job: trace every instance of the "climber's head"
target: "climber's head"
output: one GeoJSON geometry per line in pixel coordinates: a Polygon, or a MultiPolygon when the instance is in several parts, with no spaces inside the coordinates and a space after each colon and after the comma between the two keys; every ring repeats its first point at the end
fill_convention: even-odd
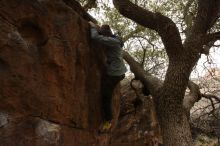
{"type": "Polygon", "coordinates": [[[113,34],[109,25],[104,24],[104,25],[101,26],[99,30],[99,33],[102,35],[108,36],[112,36],[113,34]]]}

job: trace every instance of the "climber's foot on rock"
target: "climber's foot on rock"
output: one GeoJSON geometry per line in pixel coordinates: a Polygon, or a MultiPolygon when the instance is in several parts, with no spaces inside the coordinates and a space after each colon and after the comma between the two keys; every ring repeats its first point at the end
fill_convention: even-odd
{"type": "Polygon", "coordinates": [[[111,132],[112,124],[112,122],[110,121],[104,121],[101,125],[99,129],[99,133],[107,133],[111,132]]]}

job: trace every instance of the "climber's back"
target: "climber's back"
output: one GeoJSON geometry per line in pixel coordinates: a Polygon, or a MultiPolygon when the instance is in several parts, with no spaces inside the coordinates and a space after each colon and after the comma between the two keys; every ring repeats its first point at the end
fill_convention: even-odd
{"type": "Polygon", "coordinates": [[[107,74],[113,76],[119,76],[124,74],[127,70],[123,61],[122,54],[123,53],[122,49],[123,45],[123,41],[117,36],[112,34],[112,32],[109,26],[107,25],[103,25],[99,28],[101,29],[98,29],[94,27],[91,28],[91,38],[95,40],[106,46],[107,50],[106,48],[107,66],[107,74]]]}

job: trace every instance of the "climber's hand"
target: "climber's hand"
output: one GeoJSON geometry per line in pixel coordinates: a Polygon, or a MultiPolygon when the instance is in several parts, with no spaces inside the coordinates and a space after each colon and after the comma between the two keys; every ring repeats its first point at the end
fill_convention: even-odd
{"type": "Polygon", "coordinates": [[[96,28],[98,28],[98,25],[94,24],[93,22],[89,21],[90,26],[96,28]]]}

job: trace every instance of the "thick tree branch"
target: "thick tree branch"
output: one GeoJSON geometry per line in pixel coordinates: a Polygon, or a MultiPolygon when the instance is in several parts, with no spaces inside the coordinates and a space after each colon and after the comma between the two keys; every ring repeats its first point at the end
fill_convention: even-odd
{"type": "Polygon", "coordinates": [[[179,54],[183,53],[183,48],[179,32],[175,24],[172,20],[167,17],[164,16],[159,13],[154,13],[145,9],[142,8],[134,4],[128,0],[113,0],[114,6],[115,4],[116,9],[118,9],[121,14],[130,19],[145,27],[152,29],[158,32],[161,37],[163,42],[165,46],[166,51],[169,57],[172,58],[176,57],[179,52],[179,54]]]}
{"type": "Polygon", "coordinates": [[[144,65],[146,57],[146,49],[143,45],[141,41],[138,39],[139,42],[142,48],[143,52],[143,54],[141,64],[142,68],[144,68],[144,65]]]}
{"type": "Polygon", "coordinates": [[[214,42],[218,40],[220,40],[220,31],[218,32],[214,32],[216,33],[209,34],[204,37],[204,45],[206,45],[210,42],[214,42]]]}
{"type": "Polygon", "coordinates": [[[208,31],[216,22],[216,21],[220,16],[220,0],[198,0],[198,10],[197,15],[193,24],[190,34],[189,33],[184,43],[184,48],[189,50],[193,50],[194,52],[198,54],[201,53],[208,54],[209,52],[209,48],[208,50],[206,46],[204,50],[204,47],[202,46],[206,45],[213,40],[213,35],[208,35],[208,37],[206,37],[208,31]]]}
{"type": "MultiPolygon", "coordinates": [[[[158,90],[162,87],[163,81],[153,76],[143,69],[141,65],[130,56],[130,54],[125,51],[123,52],[123,56],[126,61],[129,65],[131,70],[139,80],[143,83],[145,87],[147,87],[153,97],[157,97],[158,93],[158,90]]],[[[190,93],[184,97],[183,104],[184,107],[189,114],[190,109],[194,106],[195,102],[199,101],[201,98],[201,94],[198,85],[191,81],[189,81],[188,84],[189,90],[190,88],[190,93]]]]}
{"type": "Polygon", "coordinates": [[[217,40],[220,40],[220,32],[215,34],[210,34],[205,37],[204,38],[203,48],[201,52],[202,54],[209,55],[209,52],[212,47],[219,47],[215,45],[214,45],[217,40]]]}
{"type": "Polygon", "coordinates": [[[194,106],[195,102],[197,102],[201,99],[201,95],[200,90],[198,85],[191,81],[189,81],[188,84],[188,88],[190,89],[190,93],[184,97],[183,104],[183,105],[186,110],[189,116],[189,113],[192,107],[194,106]]]}
{"type": "Polygon", "coordinates": [[[202,48],[201,54],[205,54],[207,57],[209,54],[210,49],[214,46],[215,41],[212,41],[204,45],[203,46],[203,50],[202,48]]]}
{"type": "Polygon", "coordinates": [[[195,51],[196,54],[201,53],[208,54],[209,52],[209,48],[208,50],[206,46],[204,49],[203,45],[207,45],[208,43],[212,41],[213,43],[213,39],[216,39],[215,35],[209,35],[206,37],[207,32],[216,22],[216,21],[220,16],[220,0],[198,0],[198,10],[197,15],[193,24],[190,34],[189,33],[184,43],[184,48],[187,49],[195,51]]]}
{"type": "Polygon", "coordinates": [[[192,31],[193,33],[198,34],[206,34],[206,33],[215,23],[219,16],[220,6],[220,1],[218,0],[199,0],[198,3],[198,11],[194,24],[192,31]]]}
{"type": "Polygon", "coordinates": [[[216,32],[216,33],[209,34],[204,36],[203,39],[202,43],[203,41],[203,49],[201,51],[202,54],[208,55],[210,50],[214,45],[214,43],[218,40],[220,40],[220,32],[216,32]]]}
{"type": "Polygon", "coordinates": [[[162,81],[155,77],[145,71],[144,70],[140,64],[133,59],[130,55],[130,54],[125,51],[123,52],[123,56],[126,61],[130,66],[131,71],[132,71],[139,80],[143,83],[145,87],[147,87],[150,92],[152,96],[156,96],[157,94],[158,89],[162,86],[162,81]]]}
{"type": "Polygon", "coordinates": [[[199,54],[202,53],[208,54],[209,50],[207,47],[204,50],[204,45],[208,43],[206,35],[208,31],[216,22],[216,21],[219,17],[220,7],[220,0],[198,0],[198,8],[197,15],[193,24],[190,34],[189,33],[184,43],[184,48],[192,51],[193,55],[191,58],[194,59],[198,60],[199,54]]]}

